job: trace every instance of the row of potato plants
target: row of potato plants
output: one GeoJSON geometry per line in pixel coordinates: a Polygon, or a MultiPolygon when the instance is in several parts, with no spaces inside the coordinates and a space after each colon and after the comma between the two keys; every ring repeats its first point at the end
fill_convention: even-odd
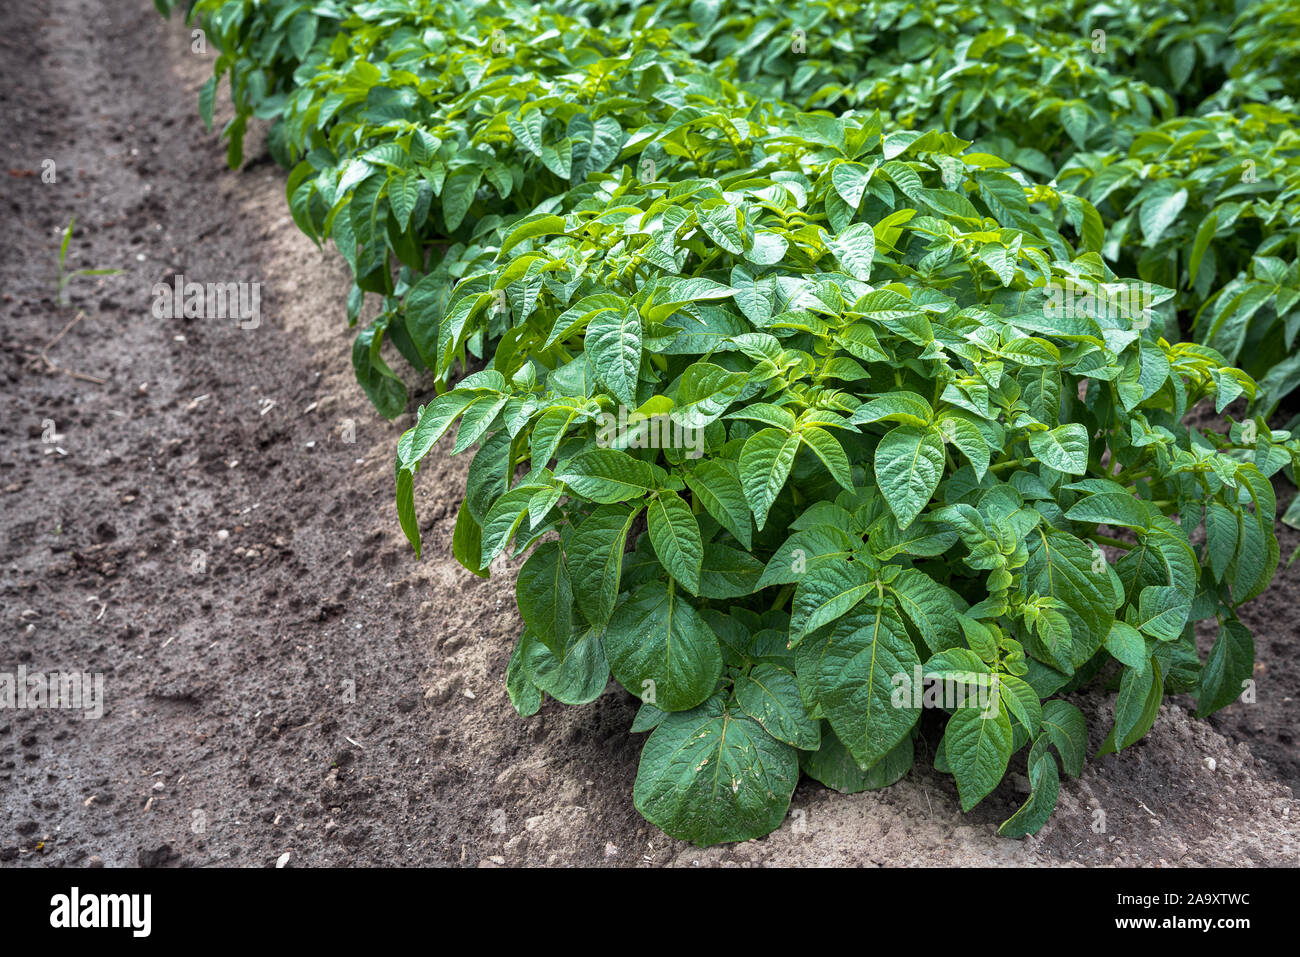
{"type": "Polygon", "coordinates": [[[406,389],[381,352],[386,339],[439,389],[398,445],[396,475],[401,526],[420,549],[413,491],[421,461],[455,425],[454,453],[475,449],[451,550],[465,567],[485,576],[499,557],[523,558],[515,592],[525,628],[509,661],[506,688],[520,713],[534,713],[547,695],[569,705],[593,701],[613,678],[643,702],[632,729],[649,734],[633,794],[637,809],[667,833],[703,844],[752,838],[780,825],[800,772],[844,792],[886,786],[908,771],[925,706],[949,716],[933,762],[954,776],[963,810],[983,800],[1021,751],[1033,793],[1002,831],[1031,834],[1051,815],[1062,771],[1078,775],[1088,746],[1084,715],[1062,696],[1097,681],[1118,690],[1104,753],[1130,746],[1148,731],[1164,694],[1193,692],[1204,715],[1235,700],[1252,671],[1253,641],[1236,610],[1266,587],[1278,562],[1272,475],[1294,464],[1300,445],[1258,417],[1230,423],[1224,433],[1185,424],[1192,408],[1255,396],[1255,383],[1209,347],[1162,338],[1158,318],[1176,292],[1115,277],[1102,255],[1108,235],[1093,203],[1038,182],[949,132],[903,130],[877,112],[801,113],[653,29],[625,36],[559,13],[511,3],[445,5],[399,0],[353,5],[200,1],[192,13],[212,27],[241,112],[278,116],[275,149],[296,162],[288,188],[294,219],[313,239],[335,241],[358,277],[347,310],[355,320],[366,292],[382,297],[380,316],[359,335],[352,356],[364,388],[387,416],[406,408],[406,389]],[[1196,652],[1195,622],[1211,619],[1218,635],[1204,663],[1196,652]],[[943,683],[964,689],[961,701],[931,700],[943,683]]]}
{"type": "MultiPolygon", "coordinates": [[[[1096,205],[1107,227],[1106,259],[1119,272],[1179,290],[1160,316],[1171,339],[1187,333],[1260,379],[1256,408],[1267,416],[1300,382],[1300,354],[1292,351],[1300,324],[1300,158],[1294,102],[1300,53],[1299,15],[1290,4],[1273,0],[1172,0],[1139,8],[1069,1],[1029,4],[1000,1],[974,8],[947,2],[900,0],[821,3],[794,8],[767,0],[727,3],[668,0],[649,5],[599,0],[551,5],[553,9],[583,14],[622,36],[653,36],[660,49],[674,48],[727,64],[733,81],[816,108],[878,108],[903,128],[949,128],[1042,181],[1056,181],[1096,205]]],[[[230,70],[238,111],[228,128],[232,162],[237,162],[247,116],[279,117],[299,65],[319,70],[321,57],[308,54],[317,41],[336,63],[345,62],[346,45],[329,43],[349,9],[336,4],[289,2],[250,8],[245,0],[209,4],[224,53],[217,71],[230,70]]],[[[493,42],[531,42],[519,25],[502,21],[493,42]]],[[[407,16],[405,5],[366,7],[366,15],[407,16]]],[[[271,151],[287,162],[282,123],[275,124],[271,151]]],[[[215,76],[201,98],[210,116],[215,76]]],[[[458,26],[477,14],[469,5],[459,9],[458,26]]]]}
{"type": "Polygon", "coordinates": [[[643,5],[597,0],[594,5],[609,27],[624,31],[657,27],[671,31],[681,45],[711,59],[735,58],[738,74],[809,108],[879,108],[906,128],[947,128],[1044,181],[1053,181],[1093,202],[1107,225],[1106,259],[1118,272],[1180,290],[1166,315],[1171,336],[1186,332],[1260,379],[1259,410],[1268,415],[1300,382],[1300,354],[1293,349],[1300,324],[1300,120],[1294,103],[1300,89],[1300,7],[1271,0],[1166,0],[1162,3],[1120,6],[1081,2],[961,4],[894,0],[790,6],[767,0],[723,4],[672,0],[643,5]]]}

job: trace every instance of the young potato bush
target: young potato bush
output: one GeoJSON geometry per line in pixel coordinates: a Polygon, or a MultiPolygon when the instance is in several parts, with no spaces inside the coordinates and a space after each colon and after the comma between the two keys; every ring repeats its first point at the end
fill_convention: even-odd
{"type": "Polygon", "coordinates": [[[487,308],[495,288],[524,303],[489,365],[425,407],[398,450],[399,487],[407,531],[418,544],[408,475],[459,418],[456,449],[479,443],[453,544],[459,561],[482,573],[499,554],[526,555],[516,590],[526,628],[511,660],[507,683],[519,711],[532,714],[545,694],[578,705],[601,694],[610,675],[645,702],[635,728],[651,730],[634,793],[639,810],[668,833],[704,844],[767,833],[781,821],[800,770],[843,791],[890,784],[909,768],[921,699],[898,690],[916,675],[991,683],[1002,706],[954,708],[941,756],[969,810],[998,784],[1015,752],[1028,748],[1033,797],[1003,829],[1028,834],[1045,822],[1056,797],[1058,762],[1075,775],[1086,746],[1081,713],[1057,696],[1117,667],[1121,694],[1106,752],[1128,746],[1147,732],[1164,691],[1196,691],[1206,714],[1236,698],[1253,660],[1236,608],[1265,587],[1277,562],[1271,474],[1291,461],[1291,449],[1252,419],[1224,437],[1180,424],[1189,407],[1253,391],[1252,382],[1203,347],[1170,344],[1104,309],[1058,317],[1042,290],[1067,278],[1111,297],[1118,291],[1095,253],[1077,254],[1021,196],[999,195],[1032,229],[1001,228],[977,205],[988,171],[949,165],[966,144],[944,134],[881,136],[877,118],[800,116],[797,128],[768,130],[752,166],[717,179],[641,184],[626,171],[569,211],[525,218],[508,237],[491,269],[461,282],[447,315],[487,308]],[[635,428],[603,442],[601,426],[621,408],[703,433],[698,445],[654,449],[635,428]],[[1221,625],[1216,651],[1202,668],[1191,625],[1211,616],[1221,625]],[[1205,515],[1212,543],[1197,549],[1187,534],[1205,515]]]}
{"type": "MultiPolygon", "coordinates": [[[[380,352],[385,339],[438,386],[396,451],[397,507],[403,530],[421,548],[413,491],[421,462],[453,428],[452,453],[475,450],[451,545],[456,559],[480,576],[516,557],[522,632],[505,673],[510,700],[527,716],[548,696],[578,706],[603,694],[611,676],[642,702],[632,730],[649,733],[632,797],[640,812],[671,835],[703,844],[750,839],[780,826],[800,773],[846,793],[890,785],[908,771],[925,706],[948,715],[935,765],[954,776],[963,810],[973,807],[1022,759],[1033,791],[1002,833],[1034,833],[1053,811],[1061,772],[1079,775],[1087,746],[1084,717],[1064,696],[1094,682],[1118,691],[1105,754],[1145,736],[1166,693],[1191,692],[1206,715],[1235,700],[1253,669],[1253,640],[1236,612],[1267,585],[1279,560],[1271,475],[1293,464],[1300,445],[1257,416],[1216,431],[1186,424],[1193,408],[1257,396],[1255,383],[1211,348],[1163,338],[1181,271],[1117,278],[1102,253],[1123,265],[1131,254],[1089,199],[1041,183],[952,133],[908,130],[878,112],[804,113],[765,92],[765,82],[804,83],[777,55],[742,76],[746,55],[719,29],[707,40],[728,63],[700,63],[690,26],[718,4],[662,4],[634,35],[610,29],[627,8],[593,5],[603,24],[507,2],[447,6],[400,0],[356,6],[198,2],[198,16],[224,19],[223,65],[268,91],[261,113],[276,116],[294,220],[316,241],[335,240],[357,278],[347,311],[354,321],[365,293],[379,294],[383,308],[353,347],[359,381],[386,416],[406,408],[407,390],[380,352]],[[297,45],[289,84],[279,44],[303,15],[331,20],[297,45]],[[1206,662],[1197,655],[1194,624],[1212,618],[1219,633],[1206,662]]],[[[901,50],[944,56],[947,23],[897,3],[901,50]]],[[[1090,192],[1114,223],[1152,199],[1133,182],[1134,197],[1090,192]]],[[[1112,146],[1076,159],[1087,190],[1115,163],[1112,146]]],[[[1178,42],[1229,67],[1188,22],[1178,42]]],[[[1257,250],[1283,223],[1252,210],[1268,235],[1243,239],[1257,250]]],[[[1145,62],[1153,78],[1188,55],[1145,62]]],[[[882,9],[848,4],[846,17],[882,9]]]]}

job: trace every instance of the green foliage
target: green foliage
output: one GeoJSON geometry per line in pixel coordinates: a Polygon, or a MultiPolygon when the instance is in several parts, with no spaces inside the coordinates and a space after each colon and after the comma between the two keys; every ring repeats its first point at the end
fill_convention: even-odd
{"type": "MultiPolygon", "coordinates": [[[[983,675],[1006,707],[954,707],[945,755],[967,808],[999,782],[1012,756],[1044,734],[1043,700],[1093,677],[1112,658],[1130,679],[1117,746],[1130,746],[1149,727],[1157,675],[1194,660],[1193,622],[1215,616],[1239,629],[1235,608],[1266,582],[1277,560],[1270,475],[1291,461],[1295,443],[1252,420],[1225,436],[1183,425],[1187,410],[1227,389],[1249,395],[1254,383],[1202,347],[1171,343],[1106,309],[1052,319],[1045,287],[1069,280],[1099,291],[1126,286],[1054,229],[1048,201],[1036,209],[1021,190],[1023,230],[999,226],[977,190],[986,170],[965,166],[955,184],[948,165],[967,145],[951,136],[882,135],[879,118],[799,116],[790,127],[749,125],[749,165],[706,179],[641,184],[627,168],[551,208],[548,225],[463,280],[446,307],[454,351],[491,319],[459,304],[497,288],[518,302],[531,274],[543,276],[486,367],[423,410],[398,459],[399,474],[416,470],[431,446],[419,436],[448,429],[447,408],[493,410],[480,451],[503,481],[480,520],[482,547],[468,563],[479,572],[501,554],[546,554],[546,575],[519,575],[525,645],[598,632],[612,677],[670,718],[648,743],[635,797],[644,814],[669,833],[703,842],[746,839],[771,829],[793,786],[788,770],[822,746],[821,719],[864,776],[909,742],[922,708],[895,691],[921,669],[941,680],[983,675]],[[1239,532],[1217,570],[1188,536],[1209,502],[1239,532]],[[840,218],[836,168],[851,163],[875,169],[876,189],[840,218]],[[607,322],[626,370],[610,376],[601,339],[607,322]],[[715,208],[735,219],[739,244],[709,228],[715,208]],[[650,417],[640,430],[602,427],[638,410],[650,417]],[[549,636],[557,594],[571,633],[549,636]],[[1125,540],[1099,535],[1101,525],[1128,529],[1125,540]],[[1106,541],[1121,555],[1112,566],[1095,542],[1106,541]],[[699,428],[699,442],[661,442],[699,428]]],[[[1044,745],[1033,758],[1034,804],[1009,829],[1044,821],[1057,760],[1044,745]]],[[[1081,750],[1076,731],[1048,736],[1071,771],[1081,750]]]]}
{"type": "MultiPolygon", "coordinates": [[[[835,3],[788,9],[769,3],[560,4],[548,12],[506,1],[448,5],[396,0],[353,6],[197,2],[195,13],[212,24],[240,114],[274,117],[294,221],[316,241],[334,240],[355,275],[348,319],[375,293],[382,308],[352,349],[359,381],[385,416],[407,408],[407,388],[384,351],[429,374],[436,388],[397,447],[396,484],[401,527],[420,550],[413,490],[422,461],[454,429],[453,453],[475,450],[451,551],[475,575],[503,555],[522,559],[516,592],[524,628],[505,675],[518,712],[534,714],[547,696],[575,706],[595,699],[612,677],[643,702],[633,730],[650,731],[633,795],[639,811],[669,834],[703,844],[752,838],[780,826],[800,772],[846,793],[890,785],[909,770],[923,707],[950,714],[937,765],[953,774],[963,810],[978,805],[1022,759],[1033,793],[1002,833],[1032,834],[1049,818],[1064,773],[1079,775],[1088,743],[1083,715],[1061,696],[1095,680],[1118,679],[1116,718],[1103,752],[1131,746],[1149,730],[1164,693],[1196,692],[1203,714],[1234,701],[1253,662],[1253,642],[1236,612],[1266,587],[1279,560],[1271,477],[1300,458],[1300,444],[1256,415],[1217,432],[1200,425],[1258,386],[1228,358],[1285,354],[1294,336],[1293,137],[1284,105],[1179,116],[1226,77],[1230,96],[1255,101],[1279,89],[1258,77],[1294,55],[1219,3],[1162,3],[1139,14],[1080,4],[835,3]],[[1239,190],[1240,150],[1265,141],[1257,189],[1239,190]],[[1091,29],[1150,40],[1094,57],[1091,29]],[[1215,618],[1220,638],[1202,667],[1193,628],[1215,618]],[[1190,307],[1204,345],[1174,341],[1190,307]]],[[[1270,382],[1269,404],[1289,387],[1289,372],[1270,382]]]]}
{"type": "Polygon", "coordinates": [[[1103,254],[1114,269],[1179,291],[1160,316],[1173,333],[1189,333],[1262,380],[1256,406],[1266,415],[1300,383],[1300,362],[1292,354],[1300,313],[1300,275],[1297,271],[1300,231],[1295,97],[1300,94],[1300,15],[1290,3],[1170,0],[1152,5],[997,2],[970,7],[908,0],[802,5],[796,10],[774,2],[698,5],[681,0],[663,0],[650,6],[598,3],[621,28],[668,26],[679,43],[713,60],[732,59],[738,75],[807,108],[880,108],[905,128],[946,128],[975,142],[971,150],[995,155],[1043,181],[1054,181],[1092,201],[1108,230],[1103,254]],[[864,56],[871,67],[863,79],[860,65],[864,56]]]}
{"type": "Polygon", "coordinates": [[[64,305],[64,294],[68,285],[76,278],[83,277],[117,275],[121,270],[110,268],[91,268],[68,271],[66,267],[66,260],[75,226],[76,219],[74,215],[62,234],[57,262],[56,293],[56,304],[60,307],[64,305]]]}
{"type": "Polygon", "coordinates": [[[1059,180],[1093,201],[1109,224],[1106,254],[1118,262],[1121,271],[1183,291],[1176,302],[1197,338],[1262,380],[1257,405],[1266,414],[1300,382],[1300,367],[1292,354],[1300,319],[1300,284],[1295,265],[1300,240],[1300,142],[1295,128],[1300,117],[1268,105],[1246,104],[1241,114],[1215,113],[1171,120],[1137,138],[1125,154],[1079,154],[1061,170],[1059,180]]]}

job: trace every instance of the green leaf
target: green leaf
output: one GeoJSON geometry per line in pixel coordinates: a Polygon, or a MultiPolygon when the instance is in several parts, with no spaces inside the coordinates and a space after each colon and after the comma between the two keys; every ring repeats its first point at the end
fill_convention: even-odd
{"type": "Polygon", "coordinates": [[[699,594],[703,546],[698,523],[691,510],[676,493],[670,490],[663,490],[649,500],[647,507],[649,535],[659,560],[670,574],[693,594],[699,594]]]}
{"type": "Polygon", "coordinates": [[[694,710],[668,715],[650,736],[643,750],[633,791],[635,807],[646,819],[673,837],[706,846],[722,842],[744,841],[767,834],[781,825],[799,776],[797,750],[771,737],[759,723],[741,711],[728,709],[716,696],[694,710]]]}
{"type": "Polygon", "coordinates": [[[1031,433],[1029,437],[1030,449],[1039,461],[1051,468],[1070,474],[1082,475],[1087,471],[1089,443],[1087,430],[1082,424],[1070,423],[1048,431],[1031,433]]]}
{"type": "Polygon", "coordinates": [[[582,705],[594,701],[604,692],[609,680],[609,670],[600,635],[597,631],[590,628],[568,634],[558,645],[551,646],[526,633],[523,643],[523,662],[530,681],[544,692],[566,705],[582,705]]]}
{"type": "Polygon", "coordinates": [[[1059,774],[1055,758],[1048,752],[1042,751],[1036,755],[1031,754],[1028,770],[1031,789],[1030,797],[1022,807],[999,827],[999,834],[1008,837],[1021,837],[1039,832],[1055,808],[1059,795],[1059,774]]]}
{"type": "Polygon", "coordinates": [[[672,584],[653,581],[642,586],[617,608],[610,620],[605,637],[605,649],[613,675],[628,691],[666,711],[681,711],[695,707],[711,695],[721,673],[722,661],[717,638],[695,609],[676,592],[672,584]]]}
{"type": "Polygon", "coordinates": [[[377,347],[373,349],[377,337],[382,337],[382,332],[373,324],[356,336],[352,352],[353,368],[358,382],[381,415],[389,419],[396,418],[406,408],[407,396],[406,388],[378,354],[377,347]]]}
{"type": "Polygon", "coordinates": [[[760,724],[771,736],[792,746],[804,750],[816,750],[820,743],[819,723],[810,718],[800,696],[797,681],[792,671],[774,664],[759,663],[736,680],[735,689],[736,701],[741,709],[760,724]]]}
{"type": "Polygon", "coordinates": [[[865,223],[857,223],[849,227],[827,242],[828,247],[849,275],[863,282],[870,280],[875,254],[875,236],[872,227],[865,223]]]}
{"type": "Polygon", "coordinates": [[[672,420],[687,428],[703,428],[715,420],[741,395],[749,381],[747,375],[730,372],[716,365],[705,362],[696,362],[682,373],[674,406],[670,414],[672,420]]]}
{"type": "Polygon", "coordinates": [[[734,299],[739,309],[752,324],[760,328],[766,326],[775,312],[776,279],[770,278],[757,279],[747,267],[738,264],[731,269],[730,284],[734,291],[734,299]]]}
{"type": "Polygon", "coordinates": [[[889,585],[903,613],[914,625],[928,648],[934,652],[962,645],[963,635],[958,619],[957,596],[948,588],[936,582],[924,572],[913,568],[904,568],[889,585]]]}
{"type": "Polygon", "coordinates": [[[672,315],[683,305],[702,301],[728,298],[733,295],[732,287],[701,277],[675,277],[665,281],[655,288],[653,305],[642,303],[642,315],[648,323],[660,322],[672,315]]]}
{"type": "Polygon", "coordinates": [[[510,251],[524,241],[544,235],[563,234],[565,230],[565,221],[563,217],[543,214],[526,218],[520,221],[502,242],[497,259],[501,259],[510,251]]]}
{"type": "Polygon", "coordinates": [[[956,780],[962,811],[969,811],[997,786],[1005,773],[1012,750],[1012,732],[1009,717],[1005,708],[995,708],[991,716],[987,716],[987,711],[967,707],[956,710],[947,725],[944,736],[946,761],[956,780]]]}
{"type": "Polygon", "coordinates": [[[639,510],[624,504],[599,505],[579,526],[568,543],[566,554],[575,598],[583,614],[596,626],[604,627],[613,612],[618,595],[627,536],[639,510]]]}
{"type": "Polygon", "coordinates": [[[874,169],[855,162],[846,162],[835,165],[832,169],[832,182],[836,191],[848,207],[856,211],[860,205],[864,193],[874,169]]]}
{"type": "Polygon", "coordinates": [[[478,441],[493,425],[497,417],[508,401],[505,395],[488,394],[477,397],[467,406],[462,415],[461,422],[452,451],[453,455],[465,450],[478,441]]]}
{"type": "Polygon", "coordinates": [[[753,593],[764,569],[764,565],[750,554],[720,543],[709,543],[704,546],[704,554],[701,570],[700,597],[716,599],[740,598],[753,593]]]}
{"type": "Polygon", "coordinates": [[[396,476],[396,499],[400,525],[407,539],[415,550],[417,559],[421,553],[421,535],[415,509],[413,490],[413,477],[410,470],[399,467],[396,476]]]}
{"type": "Polygon", "coordinates": [[[605,310],[598,312],[590,319],[585,340],[585,351],[592,361],[597,377],[619,401],[629,408],[637,407],[636,393],[642,356],[642,330],[640,316],[633,308],[623,311],[605,310]]]}
{"type": "Polygon", "coordinates": [[[212,74],[200,88],[198,109],[200,117],[206,129],[212,130],[215,95],[218,77],[212,74]]]}
{"type": "Polygon", "coordinates": [[[1163,695],[1163,682],[1158,661],[1153,657],[1150,663],[1150,668],[1140,673],[1130,668],[1124,668],[1115,707],[1115,723],[1098,753],[1098,756],[1116,752],[1135,743],[1143,737],[1154,723],[1163,695]]]}
{"type": "Polygon", "coordinates": [[[1029,553],[1025,570],[1027,587],[1043,596],[1057,599],[1062,605],[1060,611],[1069,624],[1071,636],[1069,646],[1055,654],[1057,661],[1044,662],[1067,672],[1082,665],[1104,641],[1114,620],[1113,609],[1116,602],[1109,576],[1103,564],[1100,571],[1094,571],[1095,559],[1092,550],[1083,542],[1068,533],[1040,528],[1031,532],[1028,539],[1029,553]]]}
{"type": "Polygon", "coordinates": [[[732,472],[718,461],[703,460],[686,472],[685,479],[697,502],[747,549],[751,547],[752,531],[751,512],[740,482],[732,472]]]}
{"type": "Polygon", "coordinates": [[[1005,705],[1012,715],[1032,738],[1037,738],[1041,729],[1042,717],[1041,703],[1037,692],[1026,682],[1020,678],[1010,674],[998,674],[997,679],[997,686],[1000,702],[1005,705]]]}
{"type": "Polygon", "coordinates": [[[541,159],[543,146],[542,139],[546,116],[541,109],[533,109],[519,116],[508,115],[506,119],[509,128],[521,146],[528,152],[541,159]]]}
{"type": "Polygon", "coordinates": [[[821,743],[818,750],[803,752],[800,756],[801,768],[805,774],[822,784],[842,793],[850,794],[887,787],[897,782],[912,768],[914,760],[913,740],[910,735],[903,738],[898,745],[868,770],[863,771],[826,722],[822,722],[821,743]]]}
{"type": "Polygon", "coordinates": [[[740,480],[758,528],[762,531],[772,504],[785,484],[799,447],[800,441],[798,434],[788,434],[776,428],[766,428],[750,436],[740,453],[740,480]]]}
{"type": "Polygon", "coordinates": [[[1215,580],[1222,581],[1238,550],[1239,523],[1237,515],[1218,502],[1209,502],[1206,507],[1205,522],[1207,536],[1206,547],[1207,557],[1215,580]]]}
{"type": "Polygon", "coordinates": [[[613,449],[595,448],[581,453],[560,467],[555,474],[556,480],[565,483],[574,494],[600,504],[610,504],[642,496],[656,489],[664,480],[663,469],[636,458],[624,451],[613,449]]]}
{"type": "Polygon", "coordinates": [[[314,12],[303,10],[292,18],[289,25],[289,36],[290,46],[298,60],[305,60],[317,34],[318,20],[314,12]]]}
{"type": "Polygon", "coordinates": [[[939,431],[946,441],[950,442],[963,452],[973,468],[978,479],[982,479],[988,468],[991,456],[991,450],[985,435],[975,423],[959,415],[948,414],[942,417],[938,423],[939,431]]]}
{"type": "Polygon", "coordinates": [[[943,473],[945,458],[942,440],[933,428],[922,429],[912,426],[899,426],[885,435],[877,446],[874,463],[877,482],[901,529],[909,527],[932,497],[943,473]]]}
{"type": "Polygon", "coordinates": [[[1189,286],[1195,284],[1198,272],[1206,250],[1217,231],[1218,223],[1218,209],[1211,211],[1209,215],[1204,219],[1197,230],[1191,254],[1188,261],[1189,281],[1189,286]]]}
{"type": "Polygon", "coordinates": [[[483,524],[482,539],[482,555],[485,565],[490,563],[505,549],[528,514],[529,503],[535,494],[546,486],[534,485],[520,485],[501,495],[492,505],[483,524]]]}
{"type": "Polygon", "coordinates": [[[1146,642],[1137,628],[1124,622],[1114,621],[1105,640],[1106,650],[1121,663],[1139,672],[1144,672],[1150,657],[1146,642]]]}
{"type": "Polygon", "coordinates": [[[666,719],[669,714],[648,703],[642,703],[637,712],[630,729],[631,733],[646,733],[653,730],[666,719]]]}
{"type": "Polygon", "coordinates": [[[818,563],[848,560],[860,543],[841,528],[824,525],[818,525],[811,528],[801,529],[791,536],[775,553],[769,560],[759,581],[759,588],[773,584],[788,584],[800,581],[809,569],[818,563]]]}
{"type": "Polygon", "coordinates": [[[1237,619],[1228,619],[1221,624],[1217,637],[1200,676],[1197,717],[1205,717],[1236,701],[1244,691],[1246,683],[1254,677],[1254,641],[1250,630],[1237,619]]]}
{"type": "Polygon", "coordinates": [[[617,156],[623,144],[624,134],[618,120],[611,116],[603,116],[593,121],[586,115],[578,114],[570,121],[567,132],[573,143],[571,182],[582,183],[590,172],[603,172],[617,156]]]}
{"type": "MultiPolygon", "coordinates": [[[[926,678],[934,678],[946,681],[974,683],[978,681],[986,683],[987,679],[978,677],[991,675],[988,665],[973,650],[958,647],[944,650],[935,654],[925,663],[924,674],[926,678]]],[[[974,690],[979,691],[981,685],[974,690]]]]}
{"type": "Polygon", "coordinates": [[[1084,103],[1077,100],[1073,100],[1062,105],[1059,116],[1061,124],[1076,146],[1081,150],[1086,149],[1088,144],[1088,128],[1092,121],[1092,114],[1084,103]]]}
{"type": "Polygon", "coordinates": [[[919,427],[929,426],[935,416],[929,402],[917,394],[905,391],[890,394],[870,401],[860,406],[849,419],[852,424],[865,424],[880,421],[891,421],[919,427]]]}
{"type": "Polygon", "coordinates": [[[1078,777],[1082,772],[1088,744],[1085,718],[1077,707],[1059,698],[1042,703],[1042,727],[1060,754],[1063,769],[1072,777],[1078,777]]]}
{"type": "Polygon", "coordinates": [[[473,516],[467,501],[462,501],[458,511],[452,539],[452,549],[453,557],[466,568],[479,577],[488,577],[488,573],[482,569],[482,528],[473,516]]]}
{"type": "Polygon", "coordinates": [[[509,661],[506,674],[507,691],[512,705],[520,716],[527,717],[536,714],[540,708],[543,696],[541,690],[534,685],[528,675],[523,663],[523,651],[528,635],[526,631],[516,644],[509,661]]]}
{"type": "Polygon", "coordinates": [[[904,676],[910,683],[920,668],[919,659],[901,621],[883,605],[841,623],[823,643],[817,642],[814,675],[817,699],[836,734],[863,769],[869,769],[893,750],[917,722],[921,711],[896,676],[904,676]]]}
{"type": "Polygon", "coordinates": [[[573,631],[573,592],[569,571],[558,541],[547,541],[538,546],[519,571],[516,586],[516,597],[520,613],[529,629],[546,648],[557,652],[569,642],[573,631]]]}
{"type": "Polygon", "coordinates": [[[388,181],[388,197],[399,228],[405,232],[408,227],[420,193],[421,176],[413,171],[404,171],[393,174],[388,181]]]}
{"type": "Polygon", "coordinates": [[[544,349],[550,348],[554,343],[566,340],[580,330],[597,315],[604,311],[619,311],[623,305],[620,297],[610,294],[599,294],[585,297],[573,306],[567,309],[557,317],[543,346],[544,349]]]}
{"type": "Polygon", "coordinates": [[[1085,496],[1067,510],[1066,517],[1072,520],[1086,523],[1146,529],[1150,527],[1152,517],[1145,503],[1125,492],[1102,492],[1085,496]]]}
{"type": "Polygon", "coordinates": [[[541,161],[546,168],[558,177],[565,180],[570,179],[573,171],[573,141],[567,137],[555,144],[547,145],[542,148],[541,161]]]}
{"type": "Polygon", "coordinates": [[[853,492],[854,487],[848,457],[837,439],[830,432],[814,427],[806,427],[799,434],[803,442],[825,466],[837,483],[847,491],[853,492]]]}
{"type": "Polygon", "coordinates": [[[1153,197],[1144,202],[1140,208],[1139,217],[1145,241],[1149,246],[1154,246],[1173,223],[1186,205],[1188,200],[1188,193],[1186,189],[1179,189],[1175,192],[1153,197]]]}
{"type": "Polygon", "coordinates": [[[449,174],[444,184],[441,196],[443,217],[448,232],[454,232],[463,222],[474,199],[481,177],[481,171],[477,169],[462,169],[449,174]]]}
{"type": "Polygon", "coordinates": [[[846,614],[869,594],[879,592],[875,573],[858,561],[824,561],[812,564],[800,578],[794,595],[790,626],[791,643],[795,644],[806,635],[846,614]]]}
{"type": "Polygon", "coordinates": [[[905,530],[899,529],[896,522],[880,523],[872,530],[871,544],[873,555],[883,561],[887,561],[899,555],[922,557],[937,557],[945,554],[959,539],[958,533],[941,523],[922,520],[914,523],[905,530]]]}
{"type": "Polygon", "coordinates": [[[1143,588],[1140,595],[1138,616],[1134,624],[1144,633],[1160,641],[1173,641],[1180,637],[1191,610],[1192,595],[1177,586],[1166,586],[1153,585],[1143,588]]]}
{"type": "Polygon", "coordinates": [[[726,251],[739,256],[743,251],[743,246],[736,208],[729,203],[698,210],[699,226],[713,242],[726,251]]]}

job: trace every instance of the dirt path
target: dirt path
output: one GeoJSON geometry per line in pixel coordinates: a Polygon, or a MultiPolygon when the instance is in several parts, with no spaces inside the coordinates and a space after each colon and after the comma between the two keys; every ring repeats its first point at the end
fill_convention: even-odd
{"type": "MultiPolygon", "coordinates": [[[[103,673],[105,714],[95,721],[64,711],[0,711],[0,863],[270,866],[287,850],[291,865],[823,863],[1295,863],[1295,749],[1294,574],[1252,618],[1261,638],[1260,704],[1229,708],[1214,728],[1167,706],[1147,742],[1063,785],[1060,811],[1037,838],[1012,843],[993,833],[1021,797],[1013,781],[964,818],[949,779],[923,770],[888,791],[846,798],[802,784],[785,827],[767,839],[703,852],[667,838],[640,819],[630,801],[641,737],[627,734],[634,708],[617,686],[586,709],[549,705],[527,722],[510,711],[501,676],[518,626],[508,572],[483,582],[459,570],[448,548],[467,460],[436,460],[420,478],[416,501],[429,538],[426,559],[417,565],[396,532],[390,459],[396,438],[411,422],[379,420],[352,381],[342,304],[348,282],[335,257],[319,252],[292,227],[283,198],[283,175],[251,141],[245,170],[227,172],[218,142],[195,119],[195,95],[209,68],[180,24],[159,21],[149,0],[42,0],[6,6],[0,26],[0,120],[10,167],[0,173],[0,316],[3,320],[0,415],[0,671],[103,673]],[[179,273],[196,282],[260,282],[261,325],[243,330],[233,320],[153,318],[152,286],[179,273]],[[73,281],[67,308],[55,304],[53,276],[60,230],[76,214],[70,266],[123,268],[122,276],[73,281]],[[47,367],[40,350],[80,314],[47,358],[98,383],[47,367]],[[54,159],[57,182],[41,181],[44,160],[54,159]]],[[[1098,744],[1107,721],[1103,697],[1080,699],[1098,744]]]]}

